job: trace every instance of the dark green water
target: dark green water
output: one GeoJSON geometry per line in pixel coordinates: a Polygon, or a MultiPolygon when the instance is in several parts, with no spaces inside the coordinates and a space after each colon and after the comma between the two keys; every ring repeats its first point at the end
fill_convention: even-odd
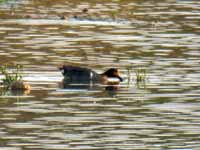
{"type": "Polygon", "coordinates": [[[54,0],[25,0],[23,1],[0,1],[0,64],[10,64],[19,63],[24,65],[24,80],[31,84],[32,91],[24,93],[13,93],[8,91],[0,96],[0,150],[50,150],[89,149],[124,150],[128,149],[155,150],[167,149],[176,150],[200,150],[200,130],[199,125],[200,109],[200,40],[199,36],[200,4],[198,0],[117,0],[109,1],[87,0],[54,0]],[[103,71],[112,66],[119,68],[125,80],[114,90],[107,90],[109,87],[102,86],[73,89],[63,89],[59,85],[63,77],[57,67],[63,64],[73,64],[90,67],[99,72],[103,71]],[[58,16],[67,15],[65,16],[82,15],[82,8],[89,8],[88,16],[101,19],[96,21],[90,20],[60,20],[58,16]],[[146,84],[137,85],[135,71],[139,68],[144,68],[148,71],[146,84]],[[127,68],[131,68],[130,82],[128,84],[128,73],[127,68]],[[27,19],[27,15],[34,16],[27,19]]]}

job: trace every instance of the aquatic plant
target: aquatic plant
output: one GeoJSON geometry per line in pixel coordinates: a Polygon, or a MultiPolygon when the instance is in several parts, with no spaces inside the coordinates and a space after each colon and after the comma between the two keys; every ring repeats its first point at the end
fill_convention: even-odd
{"type": "Polygon", "coordinates": [[[0,3],[7,1],[5,0],[0,0],[0,3]]]}
{"type": "Polygon", "coordinates": [[[3,3],[8,3],[9,0],[0,0],[0,4],[3,3]]]}
{"type": "Polygon", "coordinates": [[[147,78],[146,76],[147,72],[146,74],[146,69],[142,69],[140,68],[135,70],[136,78],[136,82],[145,82],[147,78]]]}
{"type": "Polygon", "coordinates": [[[11,88],[12,85],[18,81],[21,81],[22,79],[22,74],[23,66],[18,64],[13,67],[15,68],[9,71],[9,69],[7,65],[0,66],[0,71],[3,76],[4,74],[4,78],[2,80],[3,87],[4,86],[7,88],[11,88]]]}
{"type": "Polygon", "coordinates": [[[117,11],[112,11],[111,14],[112,18],[115,19],[117,18],[117,11]]]}

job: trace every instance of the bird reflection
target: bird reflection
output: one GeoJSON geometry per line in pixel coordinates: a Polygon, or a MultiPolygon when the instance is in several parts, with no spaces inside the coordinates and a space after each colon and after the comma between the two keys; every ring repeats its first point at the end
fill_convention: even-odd
{"type": "Polygon", "coordinates": [[[80,81],[68,79],[64,78],[60,84],[60,88],[62,88],[68,90],[88,90],[93,91],[98,90],[106,92],[105,91],[110,95],[110,96],[115,95],[120,88],[119,89],[119,84],[115,83],[112,83],[102,84],[90,81],[86,80],[88,81],[81,81],[80,79],[80,81]]]}

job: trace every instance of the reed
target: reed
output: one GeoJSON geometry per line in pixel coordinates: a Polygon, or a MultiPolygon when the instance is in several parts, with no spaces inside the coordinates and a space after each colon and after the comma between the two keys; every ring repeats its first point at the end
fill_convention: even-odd
{"type": "Polygon", "coordinates": [[[136,78],[136,82],[145,82],[147,79],[147,74],[146,69],[142,69],[140,68],[135,70],[136,78]]]}

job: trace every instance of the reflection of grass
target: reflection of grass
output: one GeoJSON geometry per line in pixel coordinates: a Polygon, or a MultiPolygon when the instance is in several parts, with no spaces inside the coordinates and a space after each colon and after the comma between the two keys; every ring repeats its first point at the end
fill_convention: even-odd
{"type": "Polygon", "coordinates": [[[22,79],[22,75],[21,70],[22,72],[23,66],[21,65],[17,65],[19,64],[15,65],[13,70],[10,72],[9,73],[7,65],[1,66],[0,67],[0,71],[4,77],[2,80],[3,87],[4,85],[6,88],[10,88],[14,82],[15,83],[17,81],[23,80],[22,79]]]}

